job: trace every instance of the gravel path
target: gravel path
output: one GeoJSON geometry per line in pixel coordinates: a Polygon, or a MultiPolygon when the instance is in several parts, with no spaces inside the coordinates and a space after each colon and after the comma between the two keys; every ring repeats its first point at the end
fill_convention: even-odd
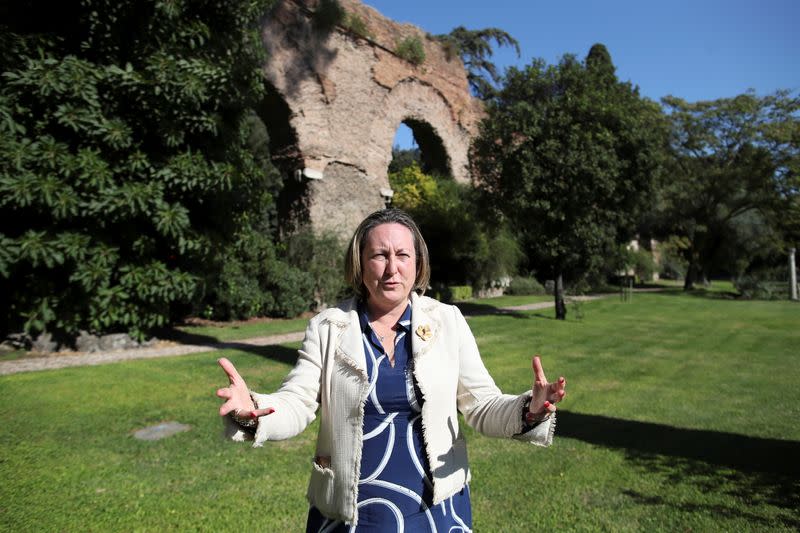
{"type": "Polygon", "coordinates": [[[159,346],[144,348],[106,352],[85,353],[75,352],[38,357],[29,357],[17,360],[0,362],[0,375],[55,369],[79,366],[92,366],[121,361],[166,357],[211,351],[223,349],[234,349],[244,346],[262,346],[275,345],[302,340],[304,331],[218,343],[200,344],[171,344],[163,343],[159,346]]]}
{"type": "MultiPolygon", "coordinates": [[[[244,346],[266,346],[301,341],[305,332],[299,331],[291,333],[238,340],[219,343],[199,344],[173,344],[163,343],[154,347],[106,352],[85,353],[75,352],[38,357],[28,357],[16,360],[0,362],[0,375],[82,366],[91,366],[130,360],[166,357],[226,349],[234,349],[244,346]]],[[[500,308],[499,310],[508,312],[543,309],[554,307],[554,302],[539,302],[500,308]]],[[[581,296],[573,298],[582,301],[589,301],[612,296],[612,293],[603,295],[581,296]]],[[[653,289],[640,289],[635,292],[649,292],[653,289]]]]}

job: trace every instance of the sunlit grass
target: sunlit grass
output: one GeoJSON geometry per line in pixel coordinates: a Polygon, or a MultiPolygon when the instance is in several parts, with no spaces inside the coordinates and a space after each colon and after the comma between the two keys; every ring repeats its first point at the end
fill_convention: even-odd
{"type": "Polygon", "coordinates": [[[532,303],[545,302],[553,302],[553,295],[505,295],[500,297],[475,299],[469,301],[475,303],[484,304],[500,308],[501,307],[513,307],[532,303]]]}
{"type": "MultiPolygon", "coordinates": [[[[474,315],[469,320],[489,370],[503,390],[515,394],[531,386],[530,356],[540,352],[549,377],[567,376],[569,395],[561,407],[555,444],[548,449],[484,437],[467,428],[476,531],[529,531],[533,529],[575,531],[792,531],[800,528],[800,412],[799,305],[788,302],[744,302],[676,294],[637,294],[630,304],[614,298],[584,304],[582,320],[553,321],[552,310],[474,315]]],[[[226,381],[215,360],[222,355],[232,358],[254,390],[276,389],[290,368],[296,344],[13,375],[0,378],[0,476],[0,530],[9,531],[302,531],[307,507],[304,496],[316,434],[316,423],[298,438],[256,449],[222,440],[214,390],[226,381]],[[172,419],[192,426],[191,430],[160,441],[142,443],[131,436],[136,429],[172,419]]]]}

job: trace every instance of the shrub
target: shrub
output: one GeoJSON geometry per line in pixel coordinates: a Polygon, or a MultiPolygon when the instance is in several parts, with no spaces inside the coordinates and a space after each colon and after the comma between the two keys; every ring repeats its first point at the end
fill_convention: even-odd
{"type": "Polygon", "coordinates": [[[466,286],[453,286],[449,287],[452,301],[463,301],[471,299],[473,295],[472,287],[468,285],[466,286]]]}
{"type": "Polygon", "coordinates": [[[613,273],[609,272],[610,277],[629,276],[631,271],[636,278],[641,281],[649,281],[653,279],[653,275],[656,270],[656,265],[651,251],[644,248],[634,249],[628,245],[620,245],[616,251],[616,256],[611,255],[605,262],[605,269],[613,265],[613,273]]]}
{"type": "Polygon", "coordinates": [[[312,23],[317,30],[323,33],[329,33],[334,27],[343,23],[346,17],[346,12],[338,0],[321,0],[318,5],[312,16],[312,23]]]}
{"type": "Polygon", "coordinates": [[[305,229],[288,238],[286,244],[286,253],[287,261],[293,266],[310,274],[314,285],[314,307],[318,309],[335,304],[341,298],[345,296],[347,289],[343,274],[343,260],[345,253],[345,245],[334,232],[326,232],[316,235],[309,229],[305,229]]]}
{"type": "Polygon", "coordinates": [[[784,266],[773,268],[764,268],[753,271],[734,280],[734,286],[742,298],[747,299],[775,300],[778,299],[788,299],[790,290],[788,278],[789,278],[789,269],[784,266]]]}
{"type": "Polygon", "coordinates": [[[758,276],[746,275],[739,278],[734,281],[734,286],[742,298],[747,299],[767,300],[788,299],[789,292],[788,283],[777,281],[770,281],[758,278],[758,276]]]}
{"type": "Polygon", "coordinates": [[[356,13],[348,13],[342,22],[342,26],[353,34],[365,39],[371,39],[373,36],[363,18],[356,13]]]}
{"type": "Polygon", "coordinates": [[[511,295],[541,295],[546,294],[545,287],[538,282],[534,277],[522,276],[515,276],[512,279],[508,287],[505,292],[511,295]]]}
{"type": "Polygon", "coordinates": [[[418,36],[410,36],[405,38],[397,44],[395,52],[401,58],[417,66],[422,64],[425,60],[426,56],[423,43],[418,36]]]}
{"type": "Polygon", "coordinates": [[[264,296],[256,278],[247,273],[242,261],[233,256],[227,256],[224,261],[215,290],[205,308],[213,310],[212,318],[224,320],[249,318],[262,314],[264,302],[264,296]]]}
{"type": "Polygon", "coordinates": [[[435,298],[445,302],[457,302],[472,299],[473,295],[473,291],[471,286],[468,285],[464,286],[442,286],[435,290],[434,291],[434,296],[435,298]]]}
{"type": "Polygon", "coordinates": [[[651,251],[643,248],[633,252],[633,267],[636,277],[642,282],[652,281],[654,273],[656,272],[656,265],[651,251]]]}
{"type": "Polygon", "coordinates": [[[440,37],[440,44],[444,52],[446,60],[449,62],[455,58],[460,56],[460,48],[457,42],[447,39],[449,40],[441,39],[440,37]]]}
{"type": "Polygon", "coordinates": [[[221,250],[214,260],[222,265],[211,272],[220,272],[208,280],[208,292],[197,309],[212,309],[215,320],[244,319],[259,316],[293,317],[309,309],[313,301],[314,281],[310,274],[292,266],[277,256],[274,244],[263,232],[248,228],[239,232],[234,242],[221,250]]]}
{"type": "Polygon", "coordinates": [[[311,275],[296,268],[283,261],[274,261],[265,272],[265,286],[266,292],[264,304],[264,314],[269,316],[286,317],[295,317],[310,309],[313,298],[314,281],[311,275]]]}

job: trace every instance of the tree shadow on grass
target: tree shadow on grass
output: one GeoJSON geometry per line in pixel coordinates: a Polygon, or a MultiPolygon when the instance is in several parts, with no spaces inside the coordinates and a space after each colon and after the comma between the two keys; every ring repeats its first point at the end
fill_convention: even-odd
{"type": "Polygon", "coordinates": [[[256,345],[234,340],[228,341],[221,341],[216,337],[191,333],[175,329],[163,332],[159,337],[167,339],[183,344],[203,346],[207,346],[211,350],[236,350],[254,354],[267,359],[293,365],[297,359],[297,349],[290,348],[280,344],[260,345],[256,345]]]}
{"type": "Polygon", "coordinates": [[[718,291],[702,289],[696,289],[685,291],[679,288],[669,288],[671,289],[650,293],[659,295],[672,297],[679,296],[692,296],[690,297],[718,300],[741,300],[739,293],[728,291],[718,291]]]}
{"type": "Polygon", "coordinates": [[[520,318],[525,319],[530,318],[530,314],[524,313],[516,310],[504,309],[490,305],[472,302],[457,302],[455,304],[461,311],[464,316],[476,316],[499,315],[510,316],[514,318],[520,318]]]}
{"type": "MultiPolygon", "coordinates": [[[[666,425],[569,412],[559,410],[558,435],[605,447],[623,449],[628,460],[638,467],[663,476],[671,483],[691,483],[701,487],[704,492],[722,492],[753,504],[767,504],[790,511],[777,519],[792,528],[800,528],[800,442],[756,437],[724,432],[678,428],[666,425]]],[[[663,498],[628,490],[624,493],[643,505],[671,505],[688,512],[701,510],[722,516],[739,517],[750,521],[775,525],[772,521],[753,513],[754,505],[745,508],[684,502],[676,503],[663,498]]]]}
{"type": "Polygon", "coordinates": [[[232,341],[219,344],[217,349],[229,349],[247,352],[273,361],[280,362],[290,365],[294,365],[297,361],[299,351],[295,348],[291,348],[278,344],[273,345],[257,346],[232,341]]]}
{"type": "MultiPolygon", "coordinates": [[[[551,310],[551,314],[546,315],[546,314],[539,312],[526,315],[530,318],[535,318],[549,320],[557,320],[555,316],[554,315],[554,311],[551,310]]],[[[567,317],[570,318],[568,313],[567,317]]]]}

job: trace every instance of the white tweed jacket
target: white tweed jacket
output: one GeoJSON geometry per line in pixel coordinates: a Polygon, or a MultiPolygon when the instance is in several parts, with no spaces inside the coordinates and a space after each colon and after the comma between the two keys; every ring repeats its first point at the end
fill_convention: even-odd
{"type": "MultiPolygon", "coordinates": [[[[320,427],[307,495],[309,502],[326,516],[356,524],[362,442],[363,409],[369,386],[361,331],[355,299],[351,299],[321,312],[310,320],[296,364],[277,392],[270,394],[252,393],[258,408],[274,407],[275,413],[261,418],[254,437],[254,446],[260,446],[267,440],[287,439],[301,432],[314,420],[316,411],[320,409],[320,427]]],[[[531,391],[518,395],[502,394],[482,363],[476,343],[468,325],[458,308],[412,293],[412,356],[414,360],[414,375],[424,399],[421,415],[428,461],[433,480],[433,505],[437,504],[457,492],[470,480],[465,441],[459,429],[457,411],[461,412],[469,425],[487,436],[516,438],[542,446],[551,445],[555,425],[554,415],[523,435],[522,408],[531,391]]],[[[249,436],[225,416],[227,435],[235,440],[243,440],[249,436]]]]}

